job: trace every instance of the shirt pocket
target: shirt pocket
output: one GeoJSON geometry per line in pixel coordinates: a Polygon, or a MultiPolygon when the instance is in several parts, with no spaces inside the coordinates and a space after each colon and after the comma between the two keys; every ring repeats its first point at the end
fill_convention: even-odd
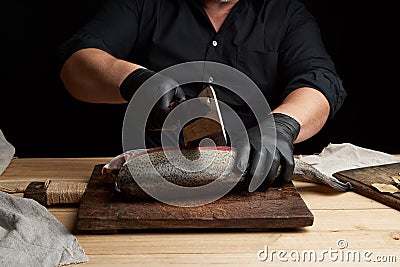
{"type": "Polygon", "coordinates": [[[278,82],[278,54],[279,53],[275,52],[252,50],[244,48],[239,48],[237,58],[237,68],[252,79],[263,93],[267,96],[271,96],[276,94],[276,90],[278,82]]]}

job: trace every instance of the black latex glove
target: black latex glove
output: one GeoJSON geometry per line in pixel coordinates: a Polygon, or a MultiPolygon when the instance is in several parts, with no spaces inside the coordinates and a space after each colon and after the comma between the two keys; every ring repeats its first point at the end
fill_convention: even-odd
{"type": "MultiPolygon", "coordinates": [[[[151,83],[153,87],[147,89],[151,90],[144,90],[144,96],[143,103],[149,103],[149,105],[153,105],[155,103],[150,113],[146,123],[146,129],[145,138],[146,148],[157,147],[162,146],[161,141],[161,132],[164,121],[174,107],[186,100],[186,97],[183,90],[174,79],[158,74],[153,71],[143,68],[139,68],[128,75],[121,84],[120,89],[120,95],[129,102],[135,93],[148,79],[152,78],[151,83]],[[161,97],[156,103],[156,99],[161,96],[161,97]]],[[[174,136],[176,132],[166,129],[164,133],[174,136]]]]}
{"type": "MultiPolygon", "coordinates": [[[[171,78],[158,74],[154,78],[157,85],[156,91],[158,95],[162,95],[153,108],[149,116],[146,127],[150,130],[161,130],[164,121],[174,106],[181,103],[186,100],[184,92],[177,82],[171,78]],[[175,89],[170,90],[171,88],[175,89]]],[[[120,87],[121,96],[128,102],[143,83],[156,74],[155,72],[144,68],[139,68],[128,75],[122,83],[120,87]]],[[[155,98],[153,94],[149,95],[149,103],[153,104],[151,98],[155,98]]]]}
{"type": "Polygon", "coordinates": [[[274,152],[272,128],[271,130],[271,122],[267,123],[261,122],[260,126],[255,126],[247,131],[249,142],[245,145],[240,145],[238,149],[237,164],[239,164],[238,168],[243,170],[244,166],[250,152],[248,165],[246,174],[249,179],[250,184],[249,191],[264,191],[274,184],[283,184],[290,181],[294,170],[293,144],[299,133],[300,129],[300,124],[293,118],[284,114],[274,113],[272,115],[275,121],[276,137],[276,148],[274,152]],[[261,185],[257,188],[250,181],[259,181],[263,181],[261,185]],[[269,170],[266,162],[272,159],[272,164],[269,170]],[[260,128],[265,129],[263,137],[260,134],[260,128]]]}

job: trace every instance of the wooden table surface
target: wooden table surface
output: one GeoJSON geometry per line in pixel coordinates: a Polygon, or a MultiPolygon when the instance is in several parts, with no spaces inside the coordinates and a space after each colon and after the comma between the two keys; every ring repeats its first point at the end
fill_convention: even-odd
{"type": "MultiPolygon", "coordinates": [[[[294,181],[296,187],[315,217],[313,226],[301,229],[275,230],[261,232],[231,231],[142,232],[104,235],[98,234],[74,234],[89,257],[89,262],[81,265],[94,266],[190,266],[194,265],[203,266],[217,265],[236,266],[314,266],[318,265],[339,266],[400,266],[400,212],[352,192],[340,193],[326,186],[294,181]],[[268,248],[268,257],[265,261],[265,253],[260,253],[268,248]],[[342,250],[339,246],[346,246],[342,250]]],[[[67,181],[88,181],[95,164],[107,163],[111,158],[22,158],[12,160],[11,164],[0,177],[0,186],[13,187],[14,184],[28,183],[32,181],[44,181],[48,179],[67,181]]],[[[72,232],[76,224],[77,208],[53,208],[48,209],[72,232]]]]}

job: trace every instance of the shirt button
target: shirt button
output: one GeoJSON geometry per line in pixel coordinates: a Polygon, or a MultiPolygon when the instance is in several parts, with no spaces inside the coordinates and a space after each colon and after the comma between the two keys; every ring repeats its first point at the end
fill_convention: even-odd
{"type": "Polygon", "coordinates": [[[209,78],[209,83],[213,83],[214,79],[211,75],[209,78]]]}
{"type": "Polygon", "coordinates": [[[215,48],[218,44],[218,42],[214,40],[212,43],[212,44],[215,48]]]}

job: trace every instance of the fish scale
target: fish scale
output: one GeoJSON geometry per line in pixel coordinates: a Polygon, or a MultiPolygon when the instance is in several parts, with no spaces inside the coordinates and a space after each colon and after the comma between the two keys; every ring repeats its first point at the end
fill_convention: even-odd
{"type": "Polygon", "coordinates": [[[218,178],[226,178],[221,181],[228,183],[234,182],[229,177],[234,168],[235,150],[229,147],[220,147],[216,148],[186,149],[182,150],[178,149],[162,150],[158,149],[152,150],[142,153],[136,153],[134,156],[130,155],[128,159],[119,170],[115,182],[115,189],[119,192],[126,198],[133,200],[146,200],[150,198],[136,182],[135,177],[140,177],[140,183],[161,193],[165,190],[159,182],[160,176],[169,182],[182,187],[197,187],[206,185],[212,182],[216,182],[218,178]],[[177,166],[172,162],[178,162],[177,166]]]}
{"type": "MultiPolygon", "coordinates": [[[[245,178],[243,176],[238,183],[237,179],[230,179],[230,175],[234,170],[234,160],[236,156],[236,150],[230,147],[220,146],[222,147],[208,147],[189,149],[170,148],[164,149],[159,148],[131,150],[123,153],[113,159],[103,167],[103,173],[110,172],[117,173],[115,183],[115,189],[123,195],[127,200],[147,200],[152,199],[137,183],[134,177],[141,177],[140,181],[154,190],[161,192],[165,190],[160,183],[160,176],[169,182],[182,187],[196,187],[203,186],[216,181],[221,177],[218,181],[222,183],[237,183],[236,189],[243,190],[247,190],[245,178]],[[175,165],[169,160],[172,159],[181,166],[175,165]],[[193,172],[200,165],[205,167],[193,172]],[[183,166],[187,168],[180,168],[183,166]]],[[[339,191],[347,191],[351,189],[351,185],[340,181],[333,177],[328,176],[320,172],[311,165],[301,160],[296,158],[294,173],[302,176],[294,176],[295,179],[314,183],[325,184],[339,191]]]]}

